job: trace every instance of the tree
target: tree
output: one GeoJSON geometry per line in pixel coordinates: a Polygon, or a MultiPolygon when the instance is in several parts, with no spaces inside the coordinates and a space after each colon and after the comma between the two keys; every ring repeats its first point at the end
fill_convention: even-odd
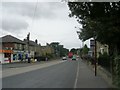
{"type": "Polygon", "coordinates": [[[63,56],[64,56],[68,55],[69,51],[69,49],[65,48],[63,48],[61,54],[63,56]]]}
{"type": "MultiPolygon", "coordinates": [[[[109,46],[109,53],[110,57],[114,57],[115,58],[115,56],[120,55],[120,41],[119,43],[120,37],[120,2],[69,2],[68,4],[70,12],[69,16],[72,17],[76,17],[78,22],[81,24],[82,24],[82,29],[81,27],[80,36],[78,37],[84,41],[90,38],[95,37],[97,38],[95,39],[103,44],[108,44],[109,46]]],[[[118,69],[112,71],[115,73],[120,73],[120,70],[119,63],[113,63],[114,67],[118,69]]],[[[120,80],[120,76],[116,75],[118,76],[115,75],[117,81],[120,80]]],[[[119,59],[114,59],[114,62],[118,62],[118,60],[119,59]]],[[[119,84],[116,85],[120,85],[120,82],[119,84]]]]}
{"type": "Polygon", "coordinates": [[[54,42],[50,43],[50,45],[54,50],[54,54],[57,58],[59,55],[59,42],[54,42]]]}
{"type": "Polygon", "coordinates": [[[58,42],[53,42],[49,45],[52,46],[54,49],[54,53],[56,56],[60,56],[61,57],[67,55],[69,51],[69,49],[65,48],[64,49],[64,45],[60,45],[60,43],[58,42]]]}
{"type": "Polygon", "coordinates": [[[98,41],[104,44],[108,44],[110,48],[111,49],[113,49],[110,51],[114,51],[116,54],[120,54],[120,47],[119,49],[120,44],[119,39],[120,41],[120,35],[119,37],[120,33],[120,2],[100,2],[102,3],[96,2],[69,2],[68,5],[71,12],[69,15],[71,17],[75,16],[76,17],[78,22],[83,25],[82,26],[80,35],[80,39],[82,39],[84,41],[95,36],[96,36],[97,41],[98,41]]]}
{"type": "Polygon", "coordinates": [[[85,44],[82,50],[82,54],[84,55],[88,54],[89,49],[86,44],[85,44]]]}
{"type": "Polygon", "coordinates": [[[77,54],[77,49],[73,48],[69,51],[72,52],[73,54],[77,54]]]}

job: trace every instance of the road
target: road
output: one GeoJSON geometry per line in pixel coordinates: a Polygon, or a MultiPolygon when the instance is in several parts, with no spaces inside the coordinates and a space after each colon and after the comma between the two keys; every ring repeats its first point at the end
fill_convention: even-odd
{"type": "Polygon", "coordinates": [[[53,65],[38,69],[22,73],[10,76],[9,76],[2,78],[3,82],[2,81],[3,87],[4,88],[109,88],[110,86],[99,76],[95,77],[94,74],[94,72],[87,67],[81,60],[75,61],[71,61],[70,60],[60,63],[58,63],[53,65]]]}

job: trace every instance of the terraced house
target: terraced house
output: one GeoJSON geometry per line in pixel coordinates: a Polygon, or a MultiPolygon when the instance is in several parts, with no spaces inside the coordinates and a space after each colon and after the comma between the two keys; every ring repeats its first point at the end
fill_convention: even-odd
{"type": "Polygon", "coordinates": [[[23,41],[15,37],[10,35],[7,35],[0,38],[2,48],[0,48],[0,56],[1,60],[0,58],[0,63],[9,63],[13,62],[26,61],[28,60],[28,55],[33,61],[35,58],[39,59],[37,58],[43,57],[50,56],[54,54],[54,50],[48,43],[46,46],[42,46],[39,44],[38,43],[37,38],[35,41],[29,40],[29,50],[28,49],[28,40],[26,39],[23,40],[23,41]],[[27,52],[29,51],[29,53],[27,52]]]}
{"type": "Polygon", "coordinates": [[[17,38],[10,35],[7,35],[0,38],[0,39],[2,46],[1,50],[0,51],[0,58],[1,58],[0,62],[3,63],[8,63],[17,61],[22,60],[22,58],[25,53],[25,42],[21,41],[23,40],[17,39],[17,38]]]}
{"type": "MultiPolygon", "coordinates": [[[[31,40],[29,40],[29,47],[30,57],[34,58],[38,52],[37,51],[37,50],[39,46],[40,45],[36,44],[38,43],[31,40]]],[[[27,54],[28,52],[28,40],[26,39],[24,39],[25,45],[26,43],[25,48],[27,54]]],[[[40,52],[39,51],[39,53],[40,53],[40,52]]]]}
{"type": "MultiPolygon", "coordinates": [[[[104,44],[101,44],[101,43],[97,41],[96,44],[97,52],[96,50],[97,54],[97,57],[99,57],[99,55],[105,53],[105,51],[108,55],[109,54],[108,47],[109,49],[108,45],[104,44]]],[[[90,42],[90,48],[89,55],[94,56],[94,52],[95,46],[94,48],[95,44],[95,41],[91,39],[90,42]]]]}

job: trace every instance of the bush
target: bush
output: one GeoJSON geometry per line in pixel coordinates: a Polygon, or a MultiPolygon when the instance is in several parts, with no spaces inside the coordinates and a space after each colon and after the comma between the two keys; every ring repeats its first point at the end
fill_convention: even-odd
{"type": "Polygon", "coordinates": [[[91,64],[94,64],[94,58],[89,55],[86,55],[82,56],[82,59],[88,61],[86,62],[91,62],[91,64]]]}
{"type": "Polygon", "coordinates": [[[45,58],[47,58],[43,56],[39,56],[34,58],[38,60],[36,61],[45,61],[45,58]]]}
{"type": "Polygon", "coordinates": [[[120,54],[118,57],[117,55],[114,59],[113,74],[115,76],[113,77],[114,81],[113,81],[115,85],[119,86],[120,88],[120,54]]]}
{"type": "Polygon", "coordinates": [[[100,56],[98,58],[98,64],[100,65],[109,71],[110,71],[110,58],[108,54],[106,53],[102,53],[104,54],[100,54],[100,56]]]}

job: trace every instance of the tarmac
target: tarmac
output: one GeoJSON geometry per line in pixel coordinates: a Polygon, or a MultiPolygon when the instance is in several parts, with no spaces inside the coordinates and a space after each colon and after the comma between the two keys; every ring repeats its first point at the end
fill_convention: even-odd
{"type": "Polygon", "coordinates": [[[45,61],[41,63],[36,64],[32,63],[28,63],[30,64],[28,66],[18,67],[13,68],[5,69],[2,71],[0,73],[2,73],[2,78],[10,76],[19,74],[31,71],[38,69],[39,69],[51,66],[57,64],[65,62],[61,60],[52,60],[50,61],[45,61]]]}
{"type": "MultiPolygon", "coordinates": [[[[102,68],[101,71],[99,66],[97,69],[97,76],[95,76],[94,72],[94,68],[90,65],[85,62],[81,59],[78,59],[80,60],[76,60],[78,61],[78,65],[76,78],[76,82],[74,86],[74,88],[117,88],[113,85],[112,84],[111,77],[107,77],[109,76],[105,74],[105,71],[104,73],[102,68]]],[[[66,60],[65,61],[59,60],[55,60],[51,61],[47,61],[43,64],[38,64],[25,67],[16,68],[12,68],[8,69],[2,71],[2,78],[14,75],[23,73],[31,71],[38,69],[47,67],[57,64],[65,62],[66,60]]]]}

